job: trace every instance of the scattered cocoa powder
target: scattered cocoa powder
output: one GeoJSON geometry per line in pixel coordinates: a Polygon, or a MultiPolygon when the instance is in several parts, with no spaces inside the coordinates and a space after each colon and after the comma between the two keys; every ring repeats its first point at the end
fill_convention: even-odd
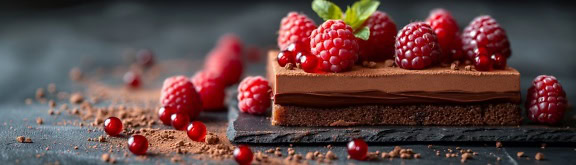
{"type": "Polygon", "coordinates": [[[208,144],[216,144],[220,141],[219,140],[218,136],[212,133],[208,133],[205,137],[205,142],[208,144]]]}

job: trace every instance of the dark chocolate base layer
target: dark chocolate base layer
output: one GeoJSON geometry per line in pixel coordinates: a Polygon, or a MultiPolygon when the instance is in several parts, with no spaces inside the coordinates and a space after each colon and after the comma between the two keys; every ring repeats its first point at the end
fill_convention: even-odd
{"type": "Polygon", "coordinates": [[[305,107],[275,104],[273,108],[271,121],[272,125],[289,126],[344,126],[367,125],[431,125],[454,126],[481,125],[519,125],[521,120],[521,114],[519,105],[511,103],[498,103],[494,104],[469,104],[439,105],[431,104],[409,105],[362,105],[331,108],[325,108],[305,107]]]}

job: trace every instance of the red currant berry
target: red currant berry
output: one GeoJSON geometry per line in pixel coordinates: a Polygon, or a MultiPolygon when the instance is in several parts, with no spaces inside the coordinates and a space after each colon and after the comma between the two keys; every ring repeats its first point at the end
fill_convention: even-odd
{"type": "Polygon", "coordinates": [[[186,126],[190,123],[190,118],[187,114],[183,113],[176,113],[172,115],[171,116],[171,125],[175,128],[173,129],[180,130],[186,130],[186,126]]]}
{"type": "Polygon", "coordinates": [[[123,125],[121,121],[121,120],[116,117],[110,117],[106,119],[104,123],[104,129],[107,134],[111,136],[115,136],[119,135],[122,131],[123,129],[123,125]]]}
{"type": "Polygon", "coordinates": [[[140,75],[133,71],[128,71],[130,72],[126,72],[123,77],[123,82],[124,80],[125,85],[131,88],[136,88],[140,87],[141,83],[141,80],[140,75]]]}
{"type": "Polygon", "coordinates": [[[199,142],[203,142],[205,139],[205,135],[207,134],[207,130],[205,125],[201,122],[199,121],[195,121],[188,125],[187,130],[187,134],[188,136],[191,140],[199,142]]]}
{"type": "Polygon", "coordinates": [[[294,60],[293,54],[292,52],[285,50],[284,50],[280,52],[277,57],[278,64],[282,67],[283,67],[289,63],[295,64],[294,63],[293,58],[294,60]]]}
{"type": "Polygon", "coordinates": [[[171,117],[176,111],[176,109],[169,107],[161,107],[158,112],[158,115],[163,124],[166,125],[170,126],[171,124],[171,117]]]}
{"type": "Polygon", "coordinates": [[[348,143],[347,146],[347,150],[350,157],[350,158],[358,160],[363,160],[366,158],[368,150],[368,146],[363,139],[355,139],[354,140],[348,143]]]}
{"type": "Polygon", "coordinates": [[[296,54],[298,52],[308,52],[310,51],[307,45],[309,44],[304,44],[300,42],[294,42],[296,43],[292,43],[285,49],[288,51],[293,52],[291,53],[296,54]]]}
{"type": "Polygon", "coordinates": [[[492,59],[494,64],[494,68],[499,69],[505,69],[507,65],[507,58],[503,56],[499,53],[497,53],[493,55],[492,54],[491,59],[492,59]]]}
{"type": "Polygon", "coordinates": [[[302,56],[300,57],[299,62],[300,60],[300,67],[306,72],[311,73],[315,72],[316,69],[318,65],[317,61],[317,57],[310,54],[306,54],[301,52],[297,54],[302,56]]]}
{"type": "Polygon", "coordinates": [[[137,52],[136,58],[138,65],[139,65],[145,68],[151,67],[154,63],[154,53],[152,50],[146,49],[144,49],[137,52]]]}
{"type": "Polygon", "coordinates": [[[475,69],[479,71],[489,71],[493,69],[493,67],[492,60],[487,56],[477,56],[475,59],[475,69]]]}
{"type": "Polygon", "coordinates": [[[148,148],[148,143],[147,138],[141,135],[133,135],[129,138],[128,142],[128,146],[130,151],[133,153],[137,155],[144,155],[146,152],[148,148]]]}
{"type": "Polygon", "coordinates": [[[248,165],[252,162],[253,158],[253,154],[251,150],[248,146],[242,145],[241,145],[237,147],[233,152],[234,157],[237,163],[241,165],[248,165]]]}

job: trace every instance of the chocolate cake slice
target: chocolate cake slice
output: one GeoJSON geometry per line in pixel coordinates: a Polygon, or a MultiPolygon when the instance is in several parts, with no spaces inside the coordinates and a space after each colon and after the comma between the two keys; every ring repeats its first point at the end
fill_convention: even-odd
{"type": "Polygon", "coordinates": [[[297,68],[292,69],[280,67],[276,61],[277,51],[269,51],[267,73],[272,86],[274,103],[271,120],[273,125],[292,126],[341,126],[364,125],[452,125],[456,126],[475,125],[519,125],[521,118],[519,104],[521,100],[520,89],[520,73],[516,70],[509,67],[503,70],[497,70],[486,72],[476,71],[465,66],[437,66],[422,70],[407,70],[392,66],[386,62],[379,62],[373,67],[354,66],[351,71],[339,73],[307,73],[297,68]]]}

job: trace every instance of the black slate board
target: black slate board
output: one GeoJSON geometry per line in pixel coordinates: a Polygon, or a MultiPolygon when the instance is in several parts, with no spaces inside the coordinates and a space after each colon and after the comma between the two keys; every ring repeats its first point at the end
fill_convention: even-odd
{"type": "Polygon", "coordinates": [[[484,126],[453,127],[443,126],[367,126],[345,127],[296,127],[272,126],[270,122],[270,115],[260,116],[256,116],[243,113],[239,113],[235,100],[231,100],[229,110],[229,124],[227,135],[230,141],[237,143],[259,143],[263,144],[272,143],[330,143],[347,142],[354,138],[360,137],[369,142],[476,142],[492,142],[496,141],[507,142],[538,142],[561,143],[569,143],[576,142],[576,127],[574,127],[574,121],[567,122],[563,125],[554,127],[526,123],[520,126],[508,126],[504,127],[484,126]]]}

